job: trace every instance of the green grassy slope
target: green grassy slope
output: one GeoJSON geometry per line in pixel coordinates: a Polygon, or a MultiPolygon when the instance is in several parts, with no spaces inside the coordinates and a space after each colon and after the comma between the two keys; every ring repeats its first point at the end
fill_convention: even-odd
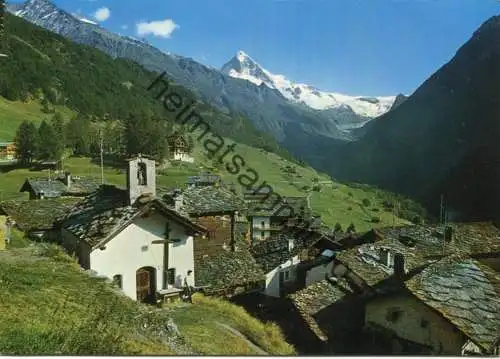
{"type": "MultiPolygon", "coordinates": [[[[338,221],[345,230],[352,221],[358,231],[363,231],[371,228],[392,225],[393,221],[392,213],[382,210],[382,204],[381,191],[370,187],[362,188],[354,188],[331,180],[328,176],[320,174],[310,167],[301,167],[274,154],[243,145],[238,144],[235,151],[245,158],[246,162],[258,172],[262,180],[272,185],[275,192],[283,196],[305,196],[310,192],[305,192],[302,187],[307,186],[312,187],[312,179],[316,177],[320,180],[321,192],[313,192],[310,199],[312,208],[321,216],[325,223],[333,227],[338,221]],[[296,173],[292,175],[282,170],[287,166],[294,166],[296,173]],[[371,203],[367,208],[363,207],[362,202],[366,197],[371,203]],[[372,223],[371,219],[375,216],[380,217],[380,223],[372,223]]],[[[185,164],[175,165],[158,171],[157,181],[159,187],[166,187],[183,186],[188,176],[195,175],[204,170],[212,170],[218,173],[226,182],[238,184],[237,179],[222,168],[219,169],[212,167],[212,162],[205,157],[199,147],[194,154],[196,164],[185,164]]],[[[28,169],[15,169],[5,173],[0,173],[0,200],[26,198],[27,195],[18,192],[26,177],[48,176],[48,171],[32,171],[28,169]]],[[[65,161],[64,169],[70,171],[73,175],[100,178],[100,168],[95,162],[87,158],[71,158],[65,161]]],[[[106,183],[125,186],[125,176],[119,169],[112,167],[105,167],[104,175],[106,183]]],[[[395,224],[409,223],[400,218],[395,218],[395,224]]]]}
{"type": "MultiPolygon", "coordinates": [[[[0,96],[0,142],[8,142],[13,141],[17,128],[21,122],[25,120],[32,121],[38,125],[42,120],[51,118],[54,114],[46,114],[41,111],[41,107],[39,102],[33,101],[25,103],[18,101],[10,101],[0,96]]],[[[67,119],[75,113],[64,106],[55,106],[55,109],[59,112],[67,119]]]]}
{"type": "Polygon", "coordinates": [[[286,343],[280,330],[274,324],[265,324],[254,319],[241,308],[209,298],[196,298],[193,305],[179,303],[160,309],[138,304],[114,290],[106,281],[84,274],[77,263],[54,245],[33,245],[27,248],[7,249],[0,252],[0,353],[7,355],[164,355],[209,354],[258,355],[256,348],[240,337],[224,332],[218,323],[229,325],[239,331],[250,341],[272,355],[294,354],[293,347],[286,343]],[[170,318],[178,328],[179,334],[167,326],[170,318]],[[218,335],[219,339],[210,337],[209,341],[206,335],[218,335]]]}

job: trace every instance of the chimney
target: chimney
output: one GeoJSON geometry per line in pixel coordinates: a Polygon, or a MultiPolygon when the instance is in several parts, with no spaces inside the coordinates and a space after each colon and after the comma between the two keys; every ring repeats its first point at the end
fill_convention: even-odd
{"type": "Polygon", "coordinates": [[[72,176],[71,178],[71,173],[69,172],[65,172],[65,184],[69,190],[71,186],[72,176]]]}
{"type": "Polygon", "coordinates": [[[405,271],[405,261],[404,256],[400,253],[396,253],[394,257],[394,277],[399,280],[403,280],[405,276],[406,272],[405,271]]]}
{"type": "Polygon", "coordinates": [[[444,235],[445,242],[451,242],[453,239],[454,232],[452,227],[450,226],[448,226],[445,228],[444,235]]]}
{"type": "Polygon", "coordinates": [[[380,255],[380,260],[382,264],[388,267],[392,267],[393,265],[393,261],[391,253],[389,248],[381,248],[380,255]]]}
{"type": "Polygon", "coordinates": [[[184,204],[183,195],[181,191],[179,191],[174,194],[175,211],[182,211],[184,204]]]}

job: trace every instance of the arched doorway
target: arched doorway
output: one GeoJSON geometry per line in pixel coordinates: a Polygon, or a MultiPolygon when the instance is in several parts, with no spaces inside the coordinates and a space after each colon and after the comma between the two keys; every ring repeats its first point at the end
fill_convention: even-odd
{"type": "Polygon", "coordinates": [[[136,272],[136,287],[137,301],[148,303],[154,303],[156,294],[156,269],[152,267],[141,267],[136,272]]]}

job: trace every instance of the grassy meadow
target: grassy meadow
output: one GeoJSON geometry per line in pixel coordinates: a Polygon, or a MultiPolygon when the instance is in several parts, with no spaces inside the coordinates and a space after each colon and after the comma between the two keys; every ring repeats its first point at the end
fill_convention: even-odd
{"type": "Polygon", "coordinates": [[[286,343],[280,330],[274,325],[260,322],[235,305],[215,299],[194,296],[194,304],[176,303],[161,309],[136,303],[118,292],[105,280],[85,274],[75,260],[64,253],[60,247],[48,244],[35,244],[23,247],[16,237],[7,249],[0,251],[0,351],[3,355],[185,355],[193,354],[232,355],[259,354],[255,346],[273,355],[294,354],[294,348],[286,343]],[[220,322],[229,325],[245,336],[245,340],[221,327],[220,322]],[[180,332],[168,328],[165,324],[171,319],[180,332]]]}

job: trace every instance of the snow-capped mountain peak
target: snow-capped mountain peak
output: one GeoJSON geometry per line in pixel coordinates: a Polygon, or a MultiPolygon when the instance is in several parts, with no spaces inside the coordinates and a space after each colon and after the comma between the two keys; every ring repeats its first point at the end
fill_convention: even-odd
{"type": "Polygon", "coordinates": [[[244,79],[251,82],[256,85],[260,85],[264,82],[269,88],[274,88],[272,79],[268,77],[267,72],[254,60],[247,54],[241,50],[236,53],[236,54],[230,61],[223,66],[221,71],[227,74],[232,77],[244,79]]]}
{"type": "Polygon", "coordinates": [[[285,98],[293,102],[302,103],[316,110],[341,109],[350,109],[359,116],[370,118],[375,118],[390,110],[395,100],[395,96],[379,97],[350,96],[339,93],[322,91],[312,86],[304,84],[299,84],[287,79],[285,76],[274,74],[268,71],[260,65],[246,53],[240,49],[233,58],[222,67],[221,71],[231,77],[243,79],[258,85],[264,84],[270,88],[278,90],[285,98]]]}

